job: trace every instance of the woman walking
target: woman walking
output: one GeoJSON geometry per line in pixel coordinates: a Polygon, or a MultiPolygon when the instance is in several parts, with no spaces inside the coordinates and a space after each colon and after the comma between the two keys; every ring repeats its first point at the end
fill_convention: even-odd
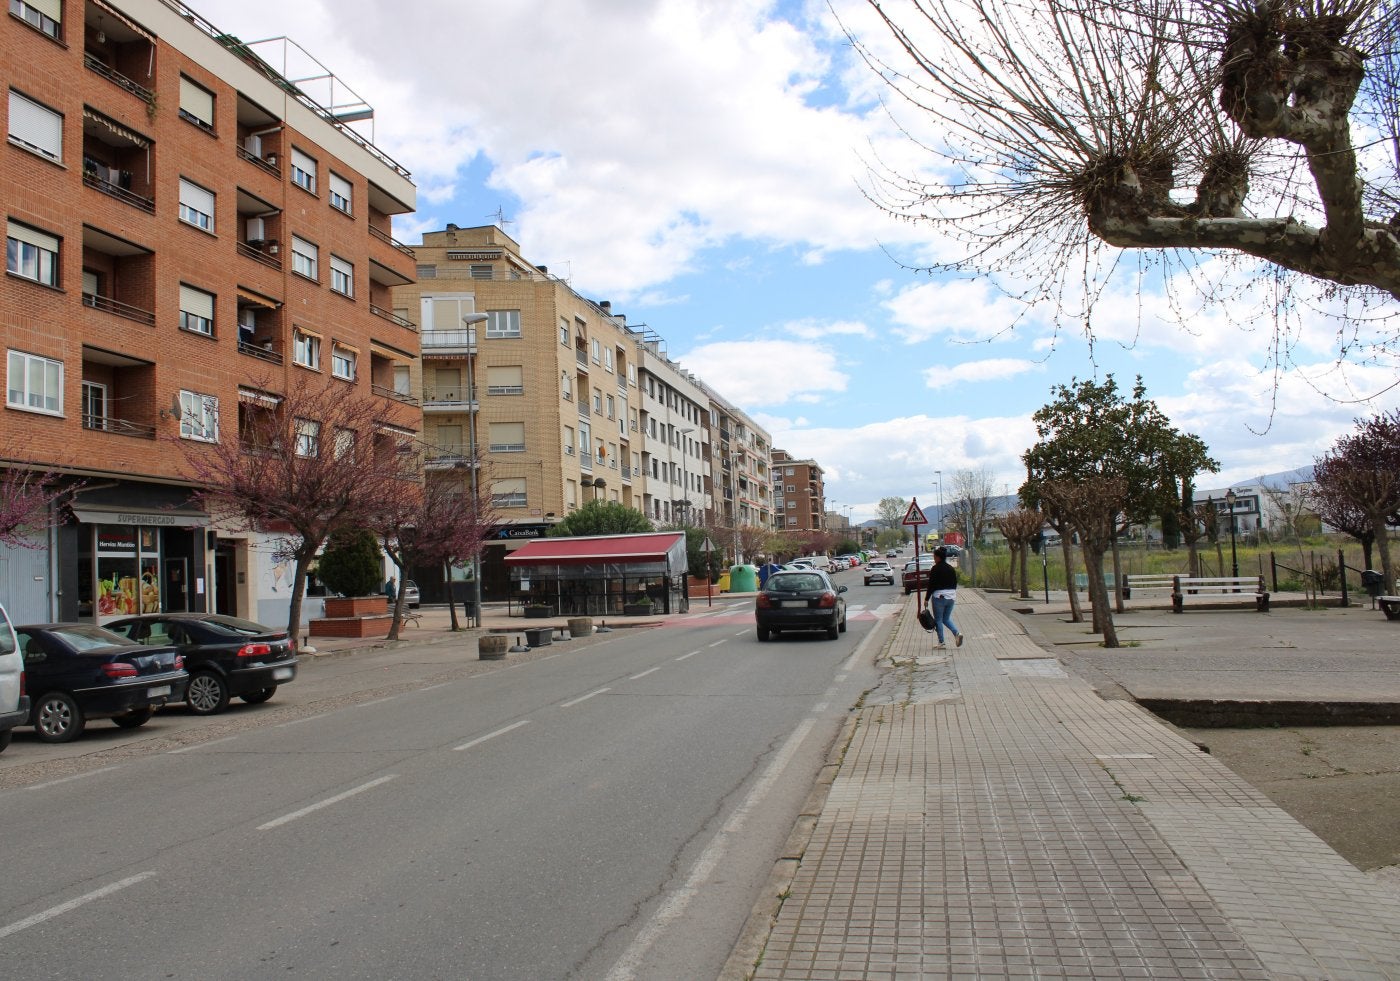
{"type": "Polygon", "coordinates": [[[938,640],[936,649],[946,649],[944,626],[954,635],[956,647],[963,646],[963,636],[950,618],[955,603],[957,583],[957,570],[947,562],[947,549],[939,545],[934,551],[935,562],[930,571],[928,583],[929,594],[925,604],[930,605],[938,640]]]}

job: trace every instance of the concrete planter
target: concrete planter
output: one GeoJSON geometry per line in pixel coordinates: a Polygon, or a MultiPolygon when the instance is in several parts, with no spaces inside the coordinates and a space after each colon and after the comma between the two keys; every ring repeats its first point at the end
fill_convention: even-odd
{"type": "Polygon", "coordinates": [[[546,606],[526,606],[523,610],[523,617],[529,619],[534,619],[547,618],[550,614],[550,608],[546,606]]]}
{"type": "Polygon", "coordinates": [[[570,636],[576,638],[590,636],[593,632],[593,622],[591,618],[585,617],[579,618],[572,618],[567,621],[570,636]]]}
{"type": "Polygon", "coordinates": [[[652,614],[654,607],[652,604],[624,604],[623,609],[623,614],[627,616],[646,616],[652,614]]]}
{"type": "Polygon", "coordinates": [[[501,659],[505,658],[509,644],[509,638],[503,634],[488,634],[479,638],[478,642],[479,654],[479,659],[501,659]]]}
{"type": "Polygon", "coordinates": [[[388,613],[388,601],[386,596],[349,597],[328,597],[324,599],[325,617],[330,619],[382,615],[388,613]]]}

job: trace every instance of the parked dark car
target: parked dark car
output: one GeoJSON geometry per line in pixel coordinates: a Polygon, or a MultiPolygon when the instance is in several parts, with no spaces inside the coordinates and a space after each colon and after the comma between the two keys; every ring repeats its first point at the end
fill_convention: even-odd
{"type": "Polygon", "coordinates": [[[142,645],[175,645],[183,656],[190,679],[186,700],[191,713],[209,715],[223,711],[234,696],[252,705],[270,700],[280,685],[293,681],[297,672],[297,657],[287,632],[237,617],[212,613],[145,614],[121,619],[107,625],[110,629],[142,645]]]}
{"type": "Polygon", "coordinates": [[[136,728],[147,723],[158,706],[184,698],[189,678],[178,650],[174,646],[142,647],[116,633],[89,623],[57,623],[16,627],[17,640],[24,657],[27,688],[31,696],[30,724],[41,741],[60,744],[77,738],[92,718],[110,718],[121,728],[136,728]]]}
{"type": "Polygon", "coordinates": [[[934,556],[921,554],[917,560],[910,560],[904,564],[901,576],[903,591],[906,596],[917,589],[922,590],[927,588],[929,572],[934,563],[934,556]]]}
{"type": "Polygon", "coordinates": [[[829,639],[837,639],[840,632],[847,630],[845,593],[848,586],[834,586],[827,574],[818,570],[796,571],[781,570],[770,575],[754,601],[758,641],[765,641],[782,631],[808,631],[825,630],[829,639]]]}

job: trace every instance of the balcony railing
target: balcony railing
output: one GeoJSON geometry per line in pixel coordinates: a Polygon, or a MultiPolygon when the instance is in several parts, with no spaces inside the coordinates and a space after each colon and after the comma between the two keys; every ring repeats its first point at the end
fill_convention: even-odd
{"type": "Polygon", "coordinates": [[[378,384],[372,384],[371,389],[373,394],[379,396],[395,400],[408,405],[419,405],[419,400],[410,394],[405,392],[401,392],[392,387],[378,384]]]}
{"type": "Polygon", "coordinates": [[[411,321],[399,316],[391,311],[371,303],[370,310],[373,314],[407,329],[417,331],[417,326],[411,321]]]}
{"type": "Polygon", "coordinates": [[[423,393],[422,406],[425,411],[433,410],[442,411],[475,411],[478,407],[474,394],[467,388],[450,389],[446,387],[439,388],[425,387],[423,393]]]}
{"type": "Polygon", "coordinates": [[[149,214],[154,214],[154,200],[134,193],[101,177],[96,173],[85,170],[83,177],[84,184],[101,192],[149,214]]]}
{"type": "Polygon", "coordinates": [[[433,449],[424,455],[423,466],[427,469],[439,470],[454,469],[459,469],[463,470],[472,469],[472,459],[462,448],[433,449]]]}
{"type": "Polygon", "coordinates": [[[410,257],[415,257],[416,253],[413,249],[399,242],[389,234],[370,224],[369,229],[371,236],[376,238],[394,248],[404,254],[410,257]]]}
{"type": "Polygon", "coordinates": [[[276,178],[281,179],[281,172],[279,167],[268,160],[253,153],[240,145],[236,150],[239,157],[253,164],[265,172],[276,178]]]}
{"type": "Polygon", "coordinates": [[[154,95],[152,91],[137,83],[111,68],[99,59],[90,54],[85,54],[85,64],[91,70],[107,79],[113,83],[140,98],[149,104],[154,104],[154,95]]]}
{"type": "Polygon", "coordinates": [[[121,419],[99,415],[84,413],[82,417],[82,424],[84,429],[153,440],[156,438],[156,426],[136,423],[121,419]]]}
{"type": "Polygon", "coordinates": [[[476,333],[474,329],[449,329],[447,330],[426,330],[421,333],[421,348],[425,351],[470,351],[476,348],[476,333]]]}
{"type": "Polygon", "coordinates": [[[238,253],[279,271],[283,268],[280,256],[270,253],[266,248],[259,248],[239,240],[236,244],[238,253]]]}
{"type": "Polygon", "coordinates": [[[239,353],[253,357],[274,365],[283,365],[283,355],[272,349],[271,342],[258,343],[241,340],[237,343],[239,353]]]}
{"type": "Polygon", "coordinates": [[[155,326],[155,316],[153,312],[100,295],[88,293],[82,293],[83,305],[151,326],[155,326]]]}

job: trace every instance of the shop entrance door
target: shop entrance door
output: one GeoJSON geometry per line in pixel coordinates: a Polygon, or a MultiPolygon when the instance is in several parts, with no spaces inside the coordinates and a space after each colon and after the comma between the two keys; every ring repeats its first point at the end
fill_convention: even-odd
{"type": "Polygon", "coordinates": [[[188,561],[184,558],[168,558],[165,562],[165,612],[185,612],[189,610],[188,595],[188,561]]]}

